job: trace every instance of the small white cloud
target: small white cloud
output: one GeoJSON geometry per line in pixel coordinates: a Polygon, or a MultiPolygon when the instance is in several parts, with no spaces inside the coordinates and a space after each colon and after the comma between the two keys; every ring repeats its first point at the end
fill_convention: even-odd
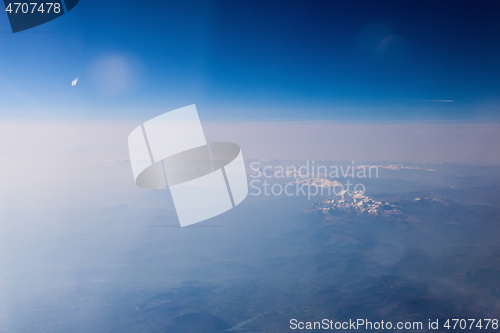
{"type": "Polygon", "coordinates": [[[120,160],[116,160],[111,162],[107,162],[103,164],[105,166],[110,167],[108,166],[113,166],[127,164],[130,162],[128,159],[124,159],[120,160]]]}

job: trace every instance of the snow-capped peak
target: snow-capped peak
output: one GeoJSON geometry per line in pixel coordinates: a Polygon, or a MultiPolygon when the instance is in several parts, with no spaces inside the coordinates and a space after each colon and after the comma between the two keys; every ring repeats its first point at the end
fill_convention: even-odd
{"type": "Polygon", "coordinates": [[[337,212],[354,213],[358,215],[384,216],[391,215],[398,215],[403,213],[395,206],[387,202],[381,202],[364,195],[362,191],[357,191],[353,193],[347,193],[346,190],[341,192],[330,200],[326,200],[315,205],[309,212],[320,211],[324,213],[332,213],[337,212]]]}

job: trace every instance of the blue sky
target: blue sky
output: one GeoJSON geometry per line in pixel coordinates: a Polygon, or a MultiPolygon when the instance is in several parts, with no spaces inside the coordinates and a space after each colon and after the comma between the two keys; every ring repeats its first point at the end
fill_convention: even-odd
{"type": "Polygon", "coordinates": [[[158,1],[148,2],[82,0],[71,12],[53,21],[28,31],[11,34],[6,14],[0,15],[0,113],[3,118],[110,119],[148,119],[162,112],[196,103],[201,117],[210,120],[314,120],[371,121],[497,121],[500,102],[500,3],[491,1],[480,4],[460,1],[351,1],[347,2],[333,1],[158,1]],[[77,77],[79,83],[73,88],[70,82],[77,77]]]}

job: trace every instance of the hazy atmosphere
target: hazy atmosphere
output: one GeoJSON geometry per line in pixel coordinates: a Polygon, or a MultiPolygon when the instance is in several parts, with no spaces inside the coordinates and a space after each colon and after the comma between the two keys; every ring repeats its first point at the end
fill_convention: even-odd
{"type": "Polygon", "coordinates": [[[346,1],[150,1],[62,1],[60,16],[48,19],[47,3],[37,2],[32,14],[5,0],[6,14],[0,13],[0,332],[177,332],[383,332],[494,332],[500,319],[500,39],[500,3],[456,1],[346,1]],[[188,212],[200,212],[218,197],[207,177],[219,180],[228,209],[182,228],[177,185],[185,186],[183,206],[188,212]],[[238,158],[218,155],[215,142],[232,142],[238,158]],[[148,171],[159,170],[160,186],[144,186],[141,177],[148,171]],[[168,167],[172,165],[192,179],[174,184],[168,167]],[[33,14],[47,22],[16,32],[13,23],[34,24],[33,14]],[[205,170],[192,151],[206,148],[205,170]],[[237,203],[234,177],[245,194],[237,203]],[[190,119],[172,117],[188,111],[190,119]],[[356,328],[346,323],[364,321],[356,328]],[[233,164],[240,157],[240,171],[233,164]]]}

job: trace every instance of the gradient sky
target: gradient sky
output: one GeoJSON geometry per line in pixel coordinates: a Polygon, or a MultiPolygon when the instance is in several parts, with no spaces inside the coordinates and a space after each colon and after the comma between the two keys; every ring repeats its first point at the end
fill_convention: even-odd
{"type": "Polygon", "coordinates": [[[500,100],[500,1],[490,1],[284,1],[105,1],[81,0],[78,6],[66,15],[39,27],[15,34],[11,32],[6,13],[0,15],[0,114],[2,118],[111,119],[148,119],[166,111],[196,103],[202,120],[280,120],[403,121],[498,121],[500,100]],[[72,88],[71,81],[78,77],[78,84],[72,88]]]}

